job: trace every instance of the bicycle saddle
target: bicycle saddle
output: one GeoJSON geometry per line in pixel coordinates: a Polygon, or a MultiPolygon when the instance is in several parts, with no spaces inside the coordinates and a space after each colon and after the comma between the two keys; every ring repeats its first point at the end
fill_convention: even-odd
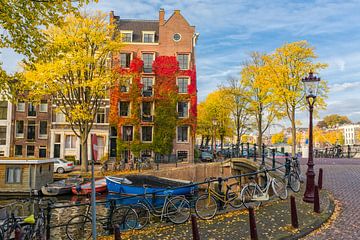
{"type": "Polygon", "coordinates": [[[31,215],[24,219],[24,223],[31,224],[35,224],[35,219],[33,214],[31,214],[31,215]]]}

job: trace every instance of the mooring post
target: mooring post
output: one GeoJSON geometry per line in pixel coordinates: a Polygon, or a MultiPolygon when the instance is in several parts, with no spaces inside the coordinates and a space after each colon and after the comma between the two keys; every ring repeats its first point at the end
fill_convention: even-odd
{"type": "Polygon", "coordinates": [[[256,224],[255,215],[253,207],[249,207],[248,209],[249,213],[249,220],[250,230],[250,234],[251,240],[258,240],[256,224]]]}
{"type": "Polygon", "coordinates": [[[198,229],[196,216],[193,214],[192,213],[191,218],[192,230],[193,240],[200,240],[199,230],[198,229]]]}
{"type": "Polygon", "coordinates": [[[117,223],[114,227],[114,231],[115,229],[114,234],[114,240],[121,240],[121,233],[120,228],[118,224],[117,223]]]}
{"type": "Polygon", "coordinates": [[[318,183],[318,187],[320,191],[322,189],[323,181],[323,170],[321,167],[319,170],[318,183]]]}
{"type": "Polygon", "coordinates": [[[296,197],[292,196],[290,198],[291,202],[290,200],[291,206],[291,220],[292,226],[293,228],[297,228],[299,227],[298,220],[296,204],[295,198],[296,197]]]}
{"type": "Polygon", "coordinates": [[[317,185],[315,185],[314,198],[314,212],[319,213],[320,213],[320,204],[319,193],[319,189],[317,185]]]}

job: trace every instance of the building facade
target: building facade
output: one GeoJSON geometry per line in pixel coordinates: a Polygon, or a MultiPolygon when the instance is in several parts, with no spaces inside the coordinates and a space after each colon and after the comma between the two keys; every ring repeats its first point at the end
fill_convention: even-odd
{"type": "Polygon", "coordinates": [[[49,99],[44,99],[38,104],[34,104],[30,102],[19,102],[12,105],[11,135],[10,157],[33,158],[49,158],[49,139],[51,112],[51,103],[49,99]]]}
{"type": "Polygon", "coordinates": [[[352,145],[357,144],[357,135],[359,128],[360,130],[360,125],[358,124],[346,124],[341,126],[338,128],[343,130],[344,142],[345,145],[352,145]]]}
{"type": "Polygon", "coordinates": [[[0,103],[0,157],[8,157],[10,156],[10,152],[11,140],[10,142],[11,136],[11,129],[12,109],[12,105],[9,101],[5,100],[1,100],[0,103]]]}
{"type": "Polygon", "coordinates": [[[112,63],[114,68],[123,73],[127,73],[129,77],[121,82],[111,90],[110,123],[111,127],[110,134],[110,156],[123,159],[127,162],[134,157],[148,157],[155,158],[168,141],[172,143],[172,155],[181,160],[190,161],[194,159],[195,130],[196,126],[196,103],[197,99],[196,86],[195,46],[198,35],[195,31],[195,27],[190,25],[177,9],[166,21],[165,18],[165,11],[161,8],[158,20],[136,20],[122,19],[110,12],[110,22],[116,25],[117,31],[122,36],[122,40],[125,44],[121,52],[113,55],[112,63]],[[165,121],[168,113],[168,122],[165,121]],[[174,120],[173,111],[176,115],[174,120]]]}

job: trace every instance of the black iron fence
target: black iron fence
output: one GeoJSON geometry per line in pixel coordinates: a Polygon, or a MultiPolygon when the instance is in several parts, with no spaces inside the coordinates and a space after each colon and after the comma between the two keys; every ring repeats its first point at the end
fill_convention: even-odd
{"type": "Polygon", "coordinates": [[[358,157],[358,153],[360,153],[360,145],[337,145],[335,146],[323,148],[315,148],[314,150],[314,154],[315,158],[354,158],[358,157]]]}

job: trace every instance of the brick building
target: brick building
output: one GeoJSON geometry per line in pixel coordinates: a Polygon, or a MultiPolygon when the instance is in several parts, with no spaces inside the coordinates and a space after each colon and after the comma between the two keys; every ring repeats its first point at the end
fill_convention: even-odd
{"type": "Polygon", "coordinates": [[[49,158],[49,139],[51,112],[51,104],[50,100],[42,100],[39,104],[36,105],[30,102],[20,102],[12,105],[11,141],[10,150],[10,156],[19,157],[49,158]]]}
{"type": "Polygon", "coordinates": [[[194,29],[181,14],[179,10],[175,10],[173,14],[165,21],[165,10],[159,9],[159,20],[135,20],[123,19],[118,16],[114,16],[114,12],[110,12],[110,22],[116,25],[118,33],[122,35],[122,39],[125,45],[120,53],[113,53],[113,66],[123,69],[130,69],[133,60],[138,59],[142,62],[142,69],[138,72],[140,91],[140,95],[136,98],[129,97],[134,86],[136,80],[129,78],[126,84],[120,84],[111,94],[110,114],[115,116],[110,122],[110,157],[119,157],[126,162],[134,157],[131,146],[137,143],[142,144],[139,157],[149,157],[156,158],[156,148],[151,144],[163,126],[157,122],[158,118],[156,111],[159,107],[157,95],[159,91],[159,77],[153,68],[153,63],[160,57],[168,57],[167,59],[175,59],[178,70],[172,79],[172,84],[176,85],[176,90],[177,98],[176,107],[178,121],[173,130],[173,146],[172,155],[179,159],[190,161],[194,160],[194,152],[196,117],[196,79],[195,56],[195,46],[198,36],[194,29]],[[141,102],[137,111],[133,99],[141,102]],[[122,141],[123,148],[119,150],[119,140],[122,141]],[[114,99],[114,95],[119,96],[114,99]]]}

